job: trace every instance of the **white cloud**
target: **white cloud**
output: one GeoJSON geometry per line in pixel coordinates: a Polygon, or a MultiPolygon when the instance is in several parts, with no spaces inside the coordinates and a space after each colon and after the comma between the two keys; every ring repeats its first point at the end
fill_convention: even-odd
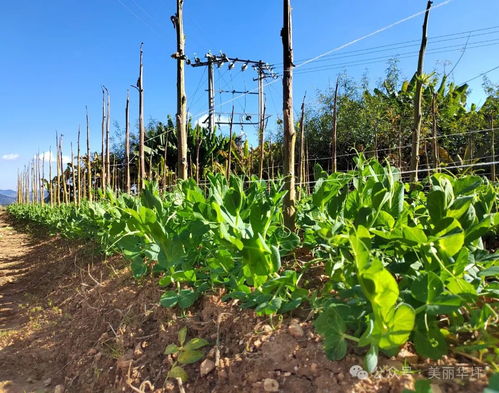
{"type": "MultiPolygon", "coordinates": [[[[57,155],[53,153],[55,152],[51,152],[47,151],[47,152],[40,153],[38,154],[40,155],[35,155],[33,158],[35,159],[39,156],[40,160],[44,160],[47,164],[49,161],[55,163],[57,158],[56,156],[57,155]]],[[[63,163],[66,164],[70,162],[71,161],[70,156],[67,156],[63,155],[63,163]]]]}
{"type": "Polygon", "coordinates": [[[11,154],[6,154],[2,155],[2,159],[5,160],[17,160],[15,159],[19,158],[19,154],[13,153],[9,153],[11,154]]]}

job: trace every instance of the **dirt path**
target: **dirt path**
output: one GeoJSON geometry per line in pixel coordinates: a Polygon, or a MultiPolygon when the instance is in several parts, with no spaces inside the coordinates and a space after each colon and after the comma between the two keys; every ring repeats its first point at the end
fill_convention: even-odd
{"type": "MultiPolygon", "coordinates": [[[[16,231],[7,220],[7,215],[4,210],[0,210],[0,338],[5,339],[20,330],[26,322],[27,318],[21,309],[26,302],[26,294],[23,282],[33,260],[32,252],[36,249],[36,242],[27,234],[16,231]]],[[[30,383],[27,375],[27,370],[18,370],[15,374],[12,367],[0,367],[0,393],[12,393],[37,391],[43,387],[38,384],[30,383]]],[[[0,345],[2,352],[6,348],[0,345]]]]}

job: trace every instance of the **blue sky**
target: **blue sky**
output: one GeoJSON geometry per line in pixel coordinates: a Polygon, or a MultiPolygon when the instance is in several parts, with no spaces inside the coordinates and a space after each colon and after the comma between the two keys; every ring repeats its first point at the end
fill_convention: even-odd
{"type": "MultiPolygon", "coordinates": [[[[17,0],[3,4],[0,18],[0,73],[3,77],[0,86],[0,189],[16,187],[16,173],[38,150],[47,151],[57,131],[64,134],[65,154],[69,154],[69,141],[75,142],[78,125],[84,126],[85,104],[89,109],[94,150],[99,149],[101,85],[105,85],[112,94],[112,121],[123,126],[126,91],[137,80],[139,43],[144,42],[145,119],[165,120],[167,115],[176,113],[175,62],[169,57],[175,50],[175,32],[169,18],[175,11],[176,0],[53,0],[47,1],[17,0]]],[[[203,56],[209,50],[217,54],[221,49],[231,57],[250,58],[276,64],[278,73],[281,60],[280,30],[282,21],[281,0],[226,1],[185,0],[186,50],[189,56],[203,56]]],[[[452,76],[456,82],[463,82],[499,65],[499,29],[498,24],[499,4],[497,0],[454,0],[433,11],[430,17],[429,30],[430,41],[425,66],[426,71],[452,69],[460,56],[467,40],[468,47],[452,76]],[[470,30],[479,31],[457,35],[470,30]]],[[[335,48],[423,10],[426,4],[425,0],[334,0],[293,0],[294,44],[296,64],[335,48]]],[[[299,68],[295,78],[296,109],[304,93],[308,92],[308,104],[313,105],[316,90],[326,88],[335,80],[337,73],[345,70],[353,77],[359,78],[366,70],[373,85],[382,76],[389,57],[401,56],[400,66],[405,77],[413,74],[417,59],[417,42],[420,38],[422,19],[421,15],[316,61],[299,68]],[[382,48],[378,46],[399,43],[401,44],[382,48]]],[[[188,110],[196,120],[207,110],[206,74],[203,68],[187,69],[188,110]]],[[[216,89],[255,89],[254,71],[227,70],[227,65],[215,72],[216,89]]],[[[266,88],[270,132],[279,114],[281,103],[281,82],[277,81],[266,88]]],[[[256,96],[247,96],[233,101],[237,112],[256,113],[256,96]]],[[[227,94],[216,97],[217,112],[230,112],[232,103],[222,104],[233,97],[227,94]]],[[[479,103],[483,98],[480,77],[470,82],[473,91],[472,98],[479,103]]],[[[132,125],[136,123],[137,93],[131,88],[132,125]]],[[[499,80],[499,69],[487,75],[494,81],[499,80]]],[[[247,127],[244,131],[250,139],[254,138],[255,130],[247,127]]]]}

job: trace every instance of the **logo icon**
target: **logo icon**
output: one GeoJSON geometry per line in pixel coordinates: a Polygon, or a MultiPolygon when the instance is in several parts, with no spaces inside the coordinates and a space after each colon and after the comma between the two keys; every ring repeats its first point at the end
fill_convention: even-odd
{"type": "Polygon", "coordinates": [[[355,377],[356,377],[361,380],[367,379],[369,376],[368,372],[363,369],[360,365],[355,365],[351,367],[349,371],[352,376],[355,377]]]}

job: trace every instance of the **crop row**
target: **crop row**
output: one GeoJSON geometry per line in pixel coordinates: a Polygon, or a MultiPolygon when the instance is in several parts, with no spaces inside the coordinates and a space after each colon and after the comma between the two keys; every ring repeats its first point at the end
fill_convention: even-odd
{"type": "Polygon", "coordinates": [[[347,354],[348,342],[366,349],[365,366],[370,372],[376,368],[379,351],[392,356],[409,340],[421,356],[437,359],[449,352],[470,352],[494,365],[499,360],[497,334],[499,287],[499,253],[495,251],[499,221],[496,188],[482,177],[470,175],[458,178],[442,173],[435,174],[415,190],[404,184],[397,169],[358,157],[356,169],[346,173],[326,174],[319,166],[315,168],[315,186],[312,193],[301,198],[297,207],[297,234],[290,232],[283,225],[282,205],[285,192],[281,181],[244,180],[239,177],[210,176],[208,185],[202,189],[192,180],[183,181],[173,191],[163,195],[153,183],[148,184],[138,197],[103,193],[99,202],[50,206],[16,204],[9,207],[9,212],[17,218],[43,224],[51,230],[68,237],[93,239],[108,253],[122,253],[130,262],[131,270],[136,280],[152,273],[165,290],[159,302],[166,307],[189,308],[205,292],[217,287],[225,288],[225,299],[238,299],[242,307],[253,308],[258,315],[284,314],[300,307],[309,307],[315,316],[315,328],[323,337],[327,356],[333,360],[342,359],[347,354]]]}

